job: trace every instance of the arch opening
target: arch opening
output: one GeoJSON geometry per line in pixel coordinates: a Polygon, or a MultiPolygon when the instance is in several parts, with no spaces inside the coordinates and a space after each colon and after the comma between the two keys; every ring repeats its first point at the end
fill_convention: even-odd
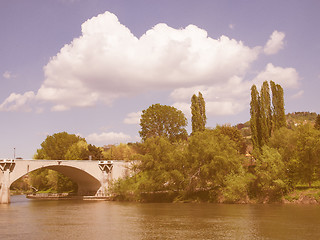
{"type": "MultiPolygon", "coordinates": [[[[26,187],[26,183],[27,179],[31,175],[37,178],[33,183],[35,185],[34,183],[41,180],[41,178],[49,178],[44,181],[49,181],[49,185],[55,182],[61,186],[54,186],[56,187],[50,190],[53,192],[61,193],[64,192],[73,192],[77,195],[84,196],[90,196],[95,195],[98,190],[101,186],[100,181],[88,173],[83,170],[74,167],[62,165],[51,165],[49,166],[41,167],[23,175],[19,179],[15,179],[10,185],[10,189],[14,189],[14,187],[20,184],[20,186],[26,187]],[[69,187],[64,185],[69,184],[69,187]],[[70,179],[72,181],[67,181],[70,179]]],[[[32,182],[30,182],[30,188],[33,187],[35,191],[40,189],[39,185],[32,186],[32,182]]],[[[47,189],[49,193],[50,189],[47,189]]]]}

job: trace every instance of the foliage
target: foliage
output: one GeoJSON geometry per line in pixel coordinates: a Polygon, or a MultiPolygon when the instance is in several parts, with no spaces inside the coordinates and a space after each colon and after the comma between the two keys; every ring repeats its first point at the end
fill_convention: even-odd
{"type": "Polygon", "coordinates": [[[88,144],[83,140],[81,140],[77,142],[70,146],[64,158],[67,160],[80,160],[88,158],[88,154],[87,156],[88,150],[88,144]]]}
{"type": "Polygon", "coordinates": [[[250,112],[251,117],[250,120],[250,127],[252,135],[251,137],[254,150],[255,149],[260,149],[261,145],[261,132],[260,113],[260,109],[259,105],[260,99],[258,91],[255,85],[254,84],[251,88],[251,93],[250,112]]]}
{"type": "Polygon", "coordinates": [[[279,129],[286,126],[286,119],[284,105],[284,97],[283,88],[278,84],[276,84],[272,81],[270,81],[271,88],[272,94],[273,115],[273,129],[279,129]]]}
{"type": "Polygon", "coordinates": [[[61,133],[56,133],[51,136],[47,136],[45,140],[41,143],[41,148],[37,150],[37,152],[34,157],[36,159],[41,159],[58,160],[65,159],[65,156],[71,146],[76,143],[80,141],[85,141],[84,139],[74,134],[69,134],[66,132],[59,132],[61,133]]]}
{"type": "Polygon", "coordinates": [[[234,141],[237,147],[238,152],[242,154],[245,154],[246,152],[246,148],[247,148],[245,140],[243,136],[242,135],[241,131],[236,128],[229,125],[224,125],[220,126],[217,126],[215,130],[222,134],[227,136],[233,141],[234,141]]]}
{"type": "Polygon", "coordinates": [[[284,107],[283,89],[280,85],[276,84],[272,81],[270,81],[271,88],[272,94],[272,109],[271,106],[269,83],[266,81],[262,84],[260,95],[255,85],[252,86],[251,91],[250,114],[251,115],[250,122],[252,137],[253,148],[257,155],[261,150],[262,146],[268,143],[269,139],[274,131],[282,127],[286,126],[286,119],[284,107]]]}
{"type": "Polygon", "coordinates": [[[192,124],[192,133],[194,133],[198,131],[204,131],[205,129],[206,122],[207,118],[206,119],[205,105],[205,101],[200,91],[197,96],[194,94],[191,99],[191,108],[192,120],[191,118],[192,124]]]}
{"type": "Polygon", "coordinates": [[[242,159],[241,155],[238,154],[236,144],[228,137],[215,130],[207,130],[203,132],[198,132],[191,136],[189,140],[187,160],[188,162],[189,182],[187,188],[189,191],[193,191],[198,188],[205,189],[210,189],[223,186],[226,175],[231,172],[237,173],[241,166],[242,159]]]}
{"type": "Polygon", "coordinates": [[[185,128],[187,125],[187,120],[183,113],[175,108],[171,106],[156,104],[154,104],[147,109],[142,111],[140,122],[141,130],[139,133],[144,142],[147,138],[158,137],[164,137],[168,138],[171,142],[180,140],[181,139],[186,139],[187,133],[185,128]]]}
{"type": "Polygon", "coordinates": [[[60,173],[46,168],[42,169],[39,169],[29,173],[29,185],[35,188],[39,191],[61,192],[75,192],[77,189],[77,184],[72,181],[67,177],[60,173]]]}
{"type": "Polygon", "coordinates": [[[255,175],[256,179],[253,185],[256,189],[252,189],[257,195],[263,198],[267,198],[269,200],[273,200],[278,199],[283,196],[283,195],[287,190],[287,186],[285,182],[285,163],[281,160],[281,156],[276,149],[271,148],[266,145],[262,147],[262,152],[259,158],[257,159],[255,169],[255,175]]]}
{"type": "MultiPolygon", "coordinates": [[[[89,155],[93,156],[92,159],[100,159],[101,153],[101,149],[92,145],[88,145],[85,139],[75,135],[76,134],[69,134],[66,132],[59,132],[61,133],[56,133],[51,136],[47,136],[45,140],[41,144],[41,148],[37,150],[37,152],[34,157],[36,159],[63,160],[63,159],[72,160],[81,160],[88,159],[89,155]]],[[[30,185],[42,191],[61,192],[74,192],[77,188],[77,184],[67,177],[60,173],[52,170],[46,169],[39,169],[29,174],[30,185]]]]}
{"type": "Polygon", "coordinates": [[[316,119],[315,122],[315,126],[314,124],[315,129],[320,130],[320,114],[318,114],[316,119]]]}
{"type": "Polygon", "coordinates": [[[103,155],[104,159],[111,160],[137,160],[139,157],[136,148],[131,145],[120,143],[120,144],[116,146],[112,145],[105,151],[104,150],[103,155]]]}
{"type": "Polygon", "coordinates": [[[316,130],[312,126],[307,124],[299,127],[298,130],[297,153],[297,169],[298,175],[302,183],[308,183],[310,187],[313,180],[319,179],[320,167],[320,131],[316,130]]]}
{"type": "Polygon", "coordinates": [[[238,174],[232,173],[228,174],[225,179],[224,186],[222,193],[225,202],[231,203],[240,202],[240,201],[245,202],[247,201],[249,193],[249,188],[250,184],[254,179],[254,175],[250,173],[247,173],[241,168],[238,174]]]}

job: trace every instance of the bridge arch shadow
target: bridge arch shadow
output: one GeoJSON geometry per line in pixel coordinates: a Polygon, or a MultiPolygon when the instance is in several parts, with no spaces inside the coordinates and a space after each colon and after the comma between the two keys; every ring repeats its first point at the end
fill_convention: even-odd
{"type": "Polygon", "coordinates": [[[101,186],[101,184],[99,180],[98,179],[87,172],[81,169],[72,166],[60,165],[48,165],[50,166],[46,166],[35,168],[33,168],[30,172],[22,174],[21,176],[16,176],[15,179],[11,179],[11,185],[19,179],[28,174],[37,170],[42,169],[48,169],[53,170],[60,173],[69,178],[77,184],[78,188],[77,195],[84,196],[90,196],[95,195],[101,186]]]}

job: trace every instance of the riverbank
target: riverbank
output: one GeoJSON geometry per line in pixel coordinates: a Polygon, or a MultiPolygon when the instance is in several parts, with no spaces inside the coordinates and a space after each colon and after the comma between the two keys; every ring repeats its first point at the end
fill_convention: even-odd
{"type": "Polygon", "coordinates": [[[270,204],[274,203],[283,204],[320,204],[320,188],[310,188],[308,189],[296,189],[289,193],[281,197],[277,198],[271,198],[267,196],[259,198],[250,198],[247,196],[232,202],[225,199],[221,194],[217,194],[217,192],[211,191],[203,191],[195,193],[189,194],[184,192],[170,191],[144,192],[139,194],[129,193],[116,195],[110,198],[110,200],[115,201],[139,202],[146,203],[202,203],[233,204],[270,204]]]}
{"type": "Polygon", "coordinates": [[[72,194],[66,193],[38,193],[34,194],[26,194],[26,198],[30,199],[39,200],[93,200],[106,201],[110,201],[111,199],[110,197],[92,196],[80,196],[72,194]]]}

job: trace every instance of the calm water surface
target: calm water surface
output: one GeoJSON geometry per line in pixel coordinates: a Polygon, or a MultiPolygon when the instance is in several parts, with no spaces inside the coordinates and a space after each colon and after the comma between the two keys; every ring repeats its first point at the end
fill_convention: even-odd
{"type": "Polygon", "coordinates": [[[87,239],[112,239],[119,240],[123,239],[134,240],[143,239],[147,240],[160,239],[242,239],[250,240],[263,239],[311,239],[320,240],[320,206],[306,205],[237,205],[203,204],[146,204],[91,201],[43,201],[29,200],[22,196],[13,196],[10,205],[0,205],[0,240],[33,239],[49,240],[70,239],[82,240],[87,239]]]}

